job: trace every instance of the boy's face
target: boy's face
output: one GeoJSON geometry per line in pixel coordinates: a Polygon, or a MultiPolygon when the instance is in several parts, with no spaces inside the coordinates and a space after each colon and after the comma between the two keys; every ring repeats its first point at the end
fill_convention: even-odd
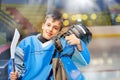
{"type": "Polygon", "coordinates": [[[43,32],[43,37],[49,40],[54,38],[55,37],[56,37],[60,30],[61,24],[62,23],[58,20],[54,20],[51,18],[47,18],[46,22],[45,23],[44,22],[42,26],[43,32]]]}

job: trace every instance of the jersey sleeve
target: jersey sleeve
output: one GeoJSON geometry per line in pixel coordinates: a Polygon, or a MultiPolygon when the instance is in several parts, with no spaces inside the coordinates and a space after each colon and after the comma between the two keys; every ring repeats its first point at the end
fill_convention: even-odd
{"type": "Polygon", "coordinates": [[[82,50],[80,51],[76,50],[78,49],[76,48],[74,53],[72,57],[73,62],[78,66],[81,66],[79,67],[84,66],[85,66],[89,64],[90,62],[90,53],[88,48],[86,44],[81,40],[82,50]]]}

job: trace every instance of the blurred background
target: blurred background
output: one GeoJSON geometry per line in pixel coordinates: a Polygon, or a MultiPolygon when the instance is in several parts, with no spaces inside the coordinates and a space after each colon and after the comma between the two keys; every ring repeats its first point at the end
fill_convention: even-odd
{"type": "Polygon", "coordinates": [[[63,12],[64,21],[64,25],[66,28],[73,24],[76,24],[81,23],[85,25],[89,28],[93,35],[93,38],[91,42],[88,46],[89,49],[91,53],[91,61],[89,65],[85,67],[81,68],[80,66],[76,64],[81,71],[84,75],[86,79],[87,80],[120,80],[120,62],[119,64],[120,58],[120,31],[120,0],[0,0],[0,80],[7,80],[7,65],[10,58],[10,51],[9,47],[12,40],[15,28],[17,28],[19,31],[21,35],[21,39],[27,36],[35,34],[42,31],[41,29],[41,25],[44,20],[45,14],[55,9],[57,9],[63,12]]]}

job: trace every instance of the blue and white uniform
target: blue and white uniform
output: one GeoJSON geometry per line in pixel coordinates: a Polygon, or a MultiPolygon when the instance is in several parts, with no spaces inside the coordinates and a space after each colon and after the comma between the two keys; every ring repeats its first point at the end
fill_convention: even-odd
{"type": "MultiPolygon", "coordinates": [[[[15,55],[15,67],[18,72],[18,77],[19,75],[18,79],[23,80],[47,80],[52,79],[54,78],[49,76],[52,69],[52,64],[50,64],[50,62],[52,58],[52,56],[54,52],[55,48],[53,40],[48,41],[44,43],[41,42],[38,38],[38,36],[37,36],[33,35],[35,36],[30,36],[25,38],[18,44],[15,55]]],[[[69,45],[65,39],[64,38],[60,38],[62,39],[60,40],[63,48],[63,52],[62,50],[60,57],[64,59],[64,57],[69,57],[71,59],[72,56],[77,49],[75,45],[73,46],[69,45]]],[[[78,58],[80,59],[80,63],[78,64],[84,65],[84,66],[88,64],[89,64],[90,60],[90,55],[89,51],[83,41],[81,41],[82,47],[83,50],[78,52],[78,54],[82,57],[78,58]]]]}

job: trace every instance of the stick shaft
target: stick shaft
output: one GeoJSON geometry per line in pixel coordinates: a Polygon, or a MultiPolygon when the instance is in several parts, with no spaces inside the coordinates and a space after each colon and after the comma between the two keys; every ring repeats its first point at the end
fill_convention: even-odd
{"type": "Polygon", "coordinates": [[[12,71],[15,72],[15,66],[14,59],[12,59],[12,71]]]}

